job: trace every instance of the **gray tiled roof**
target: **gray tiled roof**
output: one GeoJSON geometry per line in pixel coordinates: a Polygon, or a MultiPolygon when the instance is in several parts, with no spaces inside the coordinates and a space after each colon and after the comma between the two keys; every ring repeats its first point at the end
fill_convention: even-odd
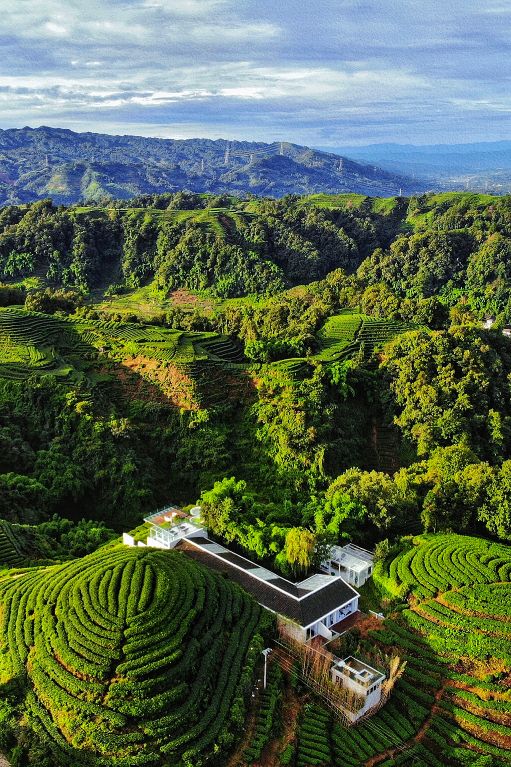
{"type": "Polygon", "coordinates": [[[268,609],[292,619],[304,627],[309,626],[357,596],[358,592],[339,577],[325,577],[323,586],[311,592],[308,588],[301,588],[302,584],[294,584],[277,576],[271,580],[257,578],[257,565],[227,550],[217,553],[207,550],[214,542],[205,538],[195,538],[182,541],[177,547],[195,560],[213,569],[226,574],[250,593],[262,605],[268,609]]]}

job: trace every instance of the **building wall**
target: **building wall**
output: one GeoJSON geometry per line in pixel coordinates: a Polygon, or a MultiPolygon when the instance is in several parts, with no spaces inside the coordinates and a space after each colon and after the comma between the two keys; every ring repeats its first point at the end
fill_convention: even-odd
{"type": "Polygon", "coordinates": [[[343,607],[335,610],[320,621],[307,629],[307,638],[309,639],[322,633],[320,630],[320,623],[328,629],[329,629],[334,625],[340,622],[358,610],[358,602],[359,598],[357,594],[349,603],[343,607]]]}
{"type": "Polygon", "coordinates": [[[278,618],[278,625],[279,629],[283,630],[290,638],[303,644],[306,640],[306,631],[303,627],[296,623],[279,615],[278,618]]]}
{"type": "Polygon", "coordinates": [[[180,539],[176,539],[172,544],[166,544],[162,541],[148,536],[147,541],[147,546],[150,547],[162,549],[169,549],[174,548],[177,543],[180,539]]]}
{"type": "Polygon", "coordinates": [[[351,690],[358,695],[365,695],[365,701],[363,707],[357,711],[346,710],[345,713],[351,721],[355,721],[365,714],[367,711],[377,705],[381,699],[381,681],[374,686],[375,687],[371,692],[367,693],[367,689],[371,689],[371,685],[366,689],[334,668],[332,668],[332,679],[346,689],[351,690]]]}

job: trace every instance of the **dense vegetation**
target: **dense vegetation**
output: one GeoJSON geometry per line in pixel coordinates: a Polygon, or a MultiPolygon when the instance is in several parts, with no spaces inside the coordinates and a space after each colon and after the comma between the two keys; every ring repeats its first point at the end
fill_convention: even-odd
{"type": "MultiPolygon", "coordinates": [[[[0,210],[0,265],[8,281],[0,290],[0,566],[16,567],[86,555],[112,538],[111,529],[130,529],[162,503],[200,503],[212,534],[289,577],[300,576],[318,564],[328,545],[348,539],[368,547],[380,542],[374,608],[385,602],[393,614],[360,652],[399,646],[408,656],[407,672],[371,730],[370,721],[347,734],[313,703],[303,714],[288,763],[355,765],[390,750],[378,763],[467,764],[476,752],[500,766],[510,745],[508,698],[497,693],[509,660],[505,652],[510,551],[501,542],[511,541],[511,341],[501,330],[510,319],[510,199],[458,194],[384,200],[337,196],[242,201],[184,194],[138,198],[134,207],[58,208],[46,203],[0,210]],[[154,302],[142,320],[122,302],[141,291],[154,302]],[[497,318],[491,329],[481,327],[487,315],[497,318]],[[428,737],[415,738],[426,721],[428,737]],[[413,740],[404,754],[392,750],[413,740]],[[415,685],[423,672],[427,690],[415,685]]],[[[62,572],[85,579],[89,561],[112,573],[98,554],[82,562],[35,569],[0,586],[19,619],[16,629],[25,671],[7,686],[9,723],[22,713],[23,684],[40,684],[34,656],[45,650],[41,639],[33,643],[37,612],[19,613],[62,572]]],[[[273,681],[262,703],[253,742],[246,744],[247,759],[257,760],[279,728],[279,682],[273,681]]],[[[68,743],[122,759],[106,735],[101,746],[89,731],[90,720],[76,718],[81,734],[65,729],[74,718],[64,706],[65,719],[51,720],[68,743]]],[[[15,765],[42,764],[29,734],[8,725],[24,755],[15,765]]],[[[118,567],[132,571],[131,557],[147,565],[151,554],[136,552],[118,567]]],[[[138,747],[122,743],[130,760],[138,747]]],[[[94,660],[90,637],[81,644],[94,660]]]]}
{"type": "Polygon", "coordinates": [[[206,756],[216,753],[216,764],[222,764],[221,753],[233,743],[235,728],[242,726],[251,689],[254,663],[263,645],[258,631],[261,626],[261,608],[235,585],[192,562],[183,555],[114,547],[67,564],[18,572],[11,571],[0,580],[0,594],[2,601],[0,678],[2,693],[0,716],[0,745],[5,750],[21,737],[28,760],[39,767],[55,765],[199,765],[206,756]],[[36,736],[22,735],[28,724],[36,736]]]}

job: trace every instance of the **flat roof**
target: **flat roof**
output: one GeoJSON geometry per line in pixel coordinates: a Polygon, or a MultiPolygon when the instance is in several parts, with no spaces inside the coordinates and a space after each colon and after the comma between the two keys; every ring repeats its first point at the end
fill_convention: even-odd
{"type": "Polygon", "coordinates": [[[354,672],[359,679],[366,683],[369,681],[374,681],[385,678],[385,674],[372,667],[368,664],[353,656],[348,656],[347,658],[338,661],[336,665],[340,670],[347,669],[354,672]]]}
{"type": "Polygon", "coordinates": [[[352,544],[348,544],[344,547],[336,546],[332,547],[329,559],[340,564],[344,567],[359,572],[366,569],[368,565],[373,563],[374,557],[372,553],[366,550],[352,544]]]}
{"type": "Polygon", "coordinates": [[[345,605],[360,594],[339,576],[315,575],[295,584],[235,553],[204,537],[184,538],[176,547],[187,555],[213,569],[226,574],[253,595],[258,602],[268,609],[289,618],[305,628],[317,622],[333,611],[345,605]]]}

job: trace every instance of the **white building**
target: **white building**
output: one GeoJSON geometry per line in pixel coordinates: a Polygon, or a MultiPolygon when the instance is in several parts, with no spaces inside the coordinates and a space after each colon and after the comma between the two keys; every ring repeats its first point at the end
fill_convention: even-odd
{"type": "Polygon", "coordinates": [[[343,660],[338,660],[332,667],[332,678],[333,682],[340,685],[347,691],[353,694],[352,701],[348,698],[344,712],[350,721],[355,722],[380,703],[382,691],[382,684],[385,679],[385,675],[362,661],[351,656],[343,660]]]}
{"type": "Polygon", "coordinates": [[[340,576],[346,581],[353,586],[359,587],[363,585],[373,572],[374,560],[374,555],[369,551],[350,543],[342,547],[338,546],[333,546],[330,551],[330,558],[321,563],[321,570],[327,574],[340,576]]]}
{"type": "Polygon", "coordinates": [[[338,576],[323,574],[315,574],[300,582],[294,583],[232,551],[207,537],[207,532],[203,531],[203,536],[186,537],[177,547],[191,557],[211,568],[226,574],[245,589],[265,608],[279,615],[286,625],[286,629],[299,641],[305,642],[318,635],[328,641],[344,630],[343,623],[347,618],[357,613],[359,596],[358,592],[338,576]]]}
{"type": "Polygon", "coordinates": [[[151,525],[147,541],[147,546],[155,548],[172,549],[184,538],[197,537],[207,535],[206,530],[199,523],[197,517],[192,517],[186,514],[178,508],[169,506],[145,518],[144,521],[151,525]]]}
{"type": "MultiPolygon", "coordinates": [[[[209,539],[208,534],[193,509],[190,516],[175,507],[169,506],[146,518],[150,526],[146,546],[163,549],[178,549],[209,567],[224,573],[250,593],[265,608],[279,615],[295,638],[304,643],[318,635],[327,641],[345,630],[344,621],[358,612],[359,593],[337,574],[317,573],[300,582],[294,583],[209,539]]],[[[125,544],[136,545],[131,536],[125,535],[125,544]]]]}

